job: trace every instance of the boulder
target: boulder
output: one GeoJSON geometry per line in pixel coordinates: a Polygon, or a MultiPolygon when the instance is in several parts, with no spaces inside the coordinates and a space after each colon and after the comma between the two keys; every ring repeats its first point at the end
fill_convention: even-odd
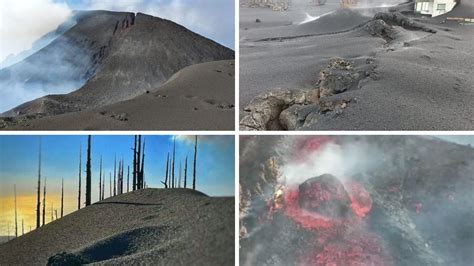
{"type": "Polygon", "coordinates": [[[334,218],[338,219],[347,217],[350,212],[351,201],[349,196],[342,183],[334,176],[330,174],[326,174],[306,180],[299,187],[299,197],[298,199],[300,208],[304,209],[304,210],[325,216],[329,218],[334,218]]]}

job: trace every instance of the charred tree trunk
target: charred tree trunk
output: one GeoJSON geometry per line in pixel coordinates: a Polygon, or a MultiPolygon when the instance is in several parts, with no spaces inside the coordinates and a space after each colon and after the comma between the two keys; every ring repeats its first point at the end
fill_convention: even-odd
{"type": "Polygon", "coordinates": [[[188,187],[187,186],[187,162],[188,156],[186,156],[185,160],[184,175],[184,188],[188,187]]]}
{"type": "Polygon", "coordinates": [[[22,219],[22,235],[26,234],[24,232],[24,219],[22,219]]]}
{"type": "Polygon", "coordinates": [[[14,186],[14,199],[15,215],[15,237],[18,237],[18,231],[17,214],[17,206],[16,189],[16,183],[14,186]]]}
{"type": "Polygon", "coordinates": [[[64,212],[64,177],[62,180],[61,195],[61,203],[60,216],[62,219],[64,212]]]}
{"type": "Polygon", "coordinates": [[[82,144],[80,144],[79,161],[79,177],[78,200],[78,211],[81,207],[81,182],[82,176],[81,178],[82,170],[82,144]]]}
{"type": "Polygon", "coordinates": [[[100,200],[104,200],[105,198],[105,173],[103,174],[102,183],[102,199],[100,200]]]}
{"type": "Polygon", "coordinates": [[[196,169],[197,153],[197,148],[198,138],[196,134],[195,139],[194,155],[193,172],[193,190],[197,189],[196,188],[196,169]]]}
{"type": "Polygon", "coordinates": [[[172,188],[176,187],[175,186],[175,161],[176,145],[176,136],[174,136],[173,145],[173,150],[172,167],[172,188]]]}
{"type": "Polygon", "coordinates": [[[169,152],[168,152],[166,161],[166,165],[165,178],[164,183],[162,180],[162,182],[166,189],[167,187],[168,189],[168,176],[169,160],[169,152]]]}
{"type": "Polygon", "coordinates": [[[89,135],[88,138],[87,160],[86,165],[86,206],[89,206],[91,203],[91,179],[92,175],[91,170],[91,135],[89,135]]]}
{"type": "Polygon", "coordinates": [[[139,135],[138,138],[138,144],[137,161],[137,189],[139,189],[141,188],[140,183],[141,183],[140,178],[140,172],[141,172],[140,168],[141,162],[140,164],[141,158],[141,135],[139,135]]]}
{"type": "Polygon", "coordinates": [[[181,159],[179,162],[179,172],[178,179],[178,183],[177,187],[180,188],[181,186],[181,178],[182,170],[181,159]]]}
{"type": "Polygon", "coordinates": [[[116,186],[117,188],[116,183],[116,155],[114,158],[114,169],[113,184],[113,195],[116,196],[116,186]]]}
{"type": "Polygon", "coordinates": [[[45,223],[45,215],[46,209],[45,211],[46,207],[46,176],[44,180],[43,197],[43,203],[42,220],[42,224],[44,227],[45,223]]]}
{"type": "Polygon", "coordinates": [[[130,168],[128,164],[127,171],[127,194],[129,191],[129,180],[130,168]]]}
{"type": "Polygon", "coordinates": [[[112,178],[112,174],[110,171],[109,176],[109,197],[113,196],[112,195],[112,180],[111,182],[112,178]]]}
{"type": "Polygon", "coordinates": [[[99,177],[99,202],[102,198],[102,156],[101,154],[100,161],[99,177]]]}
{"type": "Polygon", "coordinates": [[[142,158],[141,159],[140,177],[140,189],[144,189],[145,188],[144,171],[145,152],[145,140],[143,140],[142,158]]]}
{"type": "Polygon", "coordinates": [[[133,180],[132,189],[133,191],[136,190],[137,174],[137,166],[136,168],[137,162],[137,138],[136,134],[134,140],[133,157],[133,180]]]}
{"type": "Polygon", "coordinates": [[[39,144],[39,149],[38,153],[39,157],[38,166],[38,176],[37,197],[36,216],[36,228],[38,228],[41,226],[40,221],[40,217],[41,199],[41,156],[41,139],[40,137],[39,144]]]}

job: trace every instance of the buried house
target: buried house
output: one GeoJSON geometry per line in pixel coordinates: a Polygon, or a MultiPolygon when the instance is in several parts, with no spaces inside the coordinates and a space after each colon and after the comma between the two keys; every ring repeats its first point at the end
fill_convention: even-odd
{"type": "Polygon", "coordinates": [[[415,12],[424,15],[428,15],[434,17],[444,14],[452,10],[456,5],[459,1],[460,0],[416,0],[415,3],[415,12]]]}

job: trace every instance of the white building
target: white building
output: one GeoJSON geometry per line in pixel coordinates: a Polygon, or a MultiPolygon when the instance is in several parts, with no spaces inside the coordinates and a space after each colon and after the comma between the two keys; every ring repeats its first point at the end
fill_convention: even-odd
{"type": "Polygon", "coordinates": [[[415,8],[415,12],[424,15],[430,15],[434,17],[441,15],[452,10],[455,6],[457,2],[457,0],[416,0],[415,8]]]}

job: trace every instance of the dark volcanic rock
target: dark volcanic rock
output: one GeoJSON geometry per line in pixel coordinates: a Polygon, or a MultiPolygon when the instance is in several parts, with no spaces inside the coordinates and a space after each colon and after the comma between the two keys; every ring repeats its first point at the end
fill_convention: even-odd
{"type": "Polygon", "coordinates": [[[81,257],[81,256],[70,253],[63,252],[58,254],[57,254],[49,258],[48,261],[47,265],[54,266],[61,266],[65,265],[76,266],[83,265],[90,262],[81,257]]]}
{"type": "Polygon", "coordinates": [[[418,30],[432,33],[436,33],[437,31],[433,29],[427,27],[421,24],[416,22],[404,15],[398,12],[379,12],[374,16],[374,20],[382,20],[387,23],[391,25],[400,26],[406,29],[411,30],[418,30]]]}
{"type": "Polygon", "coordinates": [[[363,28],[373,36],[378,36],[388,41],[392,40],[396,37],[394,37],[395,31],[392,26],[391,26],[381,19],[375,19],[373,20],[368,22],[363,28]]]}
{"type": "Polygon", "coordinates": [[[351,203],[350,198],[342,183],[334,176],[330,174],[326,174],[306,180],[299,187],[299,206],[303,209],[323,215],[332,218],[344,218],[349,212],[351,203]]]}

